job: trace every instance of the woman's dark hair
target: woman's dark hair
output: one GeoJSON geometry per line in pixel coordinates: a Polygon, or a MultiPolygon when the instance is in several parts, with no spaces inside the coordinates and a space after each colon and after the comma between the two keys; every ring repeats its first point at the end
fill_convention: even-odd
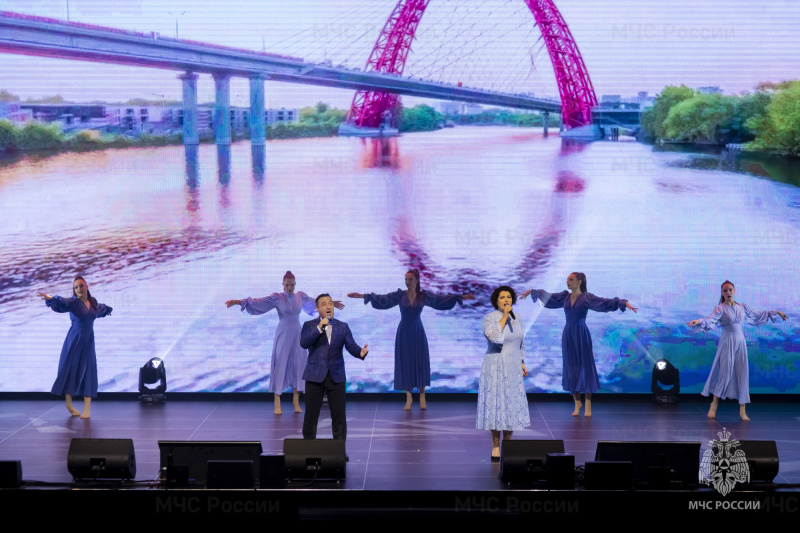
{"type": "Polygon", "coordinates": [[[515,304],[517,300],[515,290],[509,286],[505,285],[499,287],[494,290],[491,296],[491,303],[494,308],[498,309],[497,303],[499,296],[501,292],[509,292],[511,296],[512,300],[512,304],[515,304]]]}
{"type": "Polygon", "coordinates": [[[82,276],[76,276],[73,280],[73,297],[77,297],[74,287],[75,281],[80,280],[84,282],[87,286],[87,296],[91,306],[96,310],[98,305],[97,300],[93,297],[88,289],[88,284],[82,276]]]}
{"type": "MultiPolygon", "coordinates": [[[[735,290],[735,285],[731,282],[727,280],[721,284],[721,292],[722,290],[726,284],[730,284],[735,290]]],[[[721,294],[719,303],[721,304],[724,303],[725,299],[724,295],[722,295],[721,294]]]]}
{"type": "Polygon", "coordinates": [[[581,283],[580,285],[580,289],[582,293],[587,293],[587,282],[585,274],[581,272],[575,272],[571,273],[574,274],[581,283]]]}
{"type": "Polygon", "coordinates": [[[409,269],[406,274],[410,273],[414,275],[417,280],[416,290],[417,298],[419,298],[422,293],[420,283],[420,273],[418,269],[409,269]]]}

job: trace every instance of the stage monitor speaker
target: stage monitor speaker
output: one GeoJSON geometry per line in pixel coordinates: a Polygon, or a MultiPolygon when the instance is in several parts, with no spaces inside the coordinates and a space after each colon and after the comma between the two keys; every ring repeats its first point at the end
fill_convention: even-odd
{"type": "Polygon", "coordinates": [[[633,464],[629,461],[591,461],[585,463],[584,480],[584,487],[588,490],[633,490],[633,464]]]}
{"type": "Polygon", "coordinates": [[[633,475],[634,483],[645,483],[651,488],[665,489],[674,488],[682,488],[687,485],[698,485],[698,475],[700,467],[700,442],[643,442],[599,441],[597,445],[595,461],[631,461],[633,468],[633,475]]]}
{"type": "Polygon", "coordinates": [[[751,482],[765,482],[769,483],[773,482],[779,471],[779,460],[776,443],[775,441],[764,441],[740,440],[740,449],[743,451],[748,464],[751,482]]]}
{"type": "MultiPolygon", "coordinates": [[[[257,465],[262,451],[261,442],[257,441],[158,441],[160,451],[161,479],[163,483],[173,487],[187,486],[206,487],[209,461],[248,461],[257,465]]],[[[259,482],[260,469],[253,469],[255,484],[259,482]]]]}
{"type": "Polygon", "coordinates": [[[73,438],[69,447],[67,463],[68,469],[75,480],[114,479],[134,479],[136,474],[136,466],[133,439],[107,439],[73,438]]]}
{"type": "Polygon", "coordinates": [[[284,454],[262,454],[260,460],[260,488],[284,488],[286,485],[286,463],[284,454]]]}
{"type": "Polygon", "coordinates": [[[553,453],[564,453],[564,440],[502,440],[501,445],[501,459],[500,476],[502,480],[509,483],[514,482],[524,482],[539,481],[545,479],[547,475],[547,455],[553,453]]]}
{"type": "Polygon", "coordinates": [[[546,463],[547,485],[548,489],[557,490],[574,490],[575,486],[575,458],[573,454],[559,453],[548,453],[546,457],[546,463]]]}
{"type": "Polygon", "coordinates": [[[254,463],[250,460],[209,460],[207,464],[207,489],[255,489],[254,463]]]}
{"type": "Polygon", "coordinates": [[[345,440],[317,439],[284,439],[284,451],[287,476],[290,481],[298,479],[334,479],[338,481],[345,479],[346,475],[346,459],[345,440]]]}
{"type": "Polygon", "coordinates": [[[22,474],[21,461],[17,460],[7,460],[3,461],[0,461],[0,488],[19,488],[22,484],[22,474]]]}

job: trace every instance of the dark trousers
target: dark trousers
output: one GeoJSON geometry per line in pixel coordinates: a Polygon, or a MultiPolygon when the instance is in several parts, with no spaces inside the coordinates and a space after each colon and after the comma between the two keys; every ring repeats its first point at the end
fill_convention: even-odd
{"type": "Polygon", "coordinates": [[[324,394],[327,393],[332,422],[332,430],[333,438],[339,440],[345,440],[347,431],[346,425],[345,402],[346,383],[333,383],[329,372],[323,382],[306,381],[305,388],[305,413],[302,432],[304,439],[316,439],[318,421],[324,394]]]}

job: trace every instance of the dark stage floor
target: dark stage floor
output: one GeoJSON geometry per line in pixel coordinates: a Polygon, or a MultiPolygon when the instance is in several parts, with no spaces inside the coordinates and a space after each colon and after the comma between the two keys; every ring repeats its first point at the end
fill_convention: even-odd
{"type": "MultiPolygon", "coordinates": [[[[70,417],[62,401],[55,400],[7,400],[0,403],[0,460],[21,460],[24,480],[51,482],[71,482],[66,465],[67,452],[71,438],[133,438],[136,455],[138,480],[156,479],[159,468],[158,440],[261,440],[264,452],[282,452],[283,438],[300,438],[303,415],[290,412],[291,404],[284,402],[284,415],[274,416],[271,398],[264,401],[215,400],[174,401],[154,406],[142,405],[134,400],[93,401],[90,421],[70,417]]],[[[360,490],[491,491],[506,489],[498,478],[499,464],[490,462],[490,432],[475,430],[475,401],[456,401],[429,394],[428,411],[420,411],[417,403],[410,412],[402,411],[402,397],[377,399],[359,398],[348,401],[347,478],[343,488],[360,490]]],[[[706,418],[707,402],[683,401],[676,406],[660,407],[645,399],[594,401],[593,418],[571,417],[572,403],[565,396],[563,401],[530,401],[531,428],[514,433],[518,439],[564,439],[566,452],[575,455],[576,466],[594,459],[597,440],[654,441],[701,441],[704,451],[724,426],[738,440],[776,440],[780,461],[780,471],[775,483],[800,484],[800,404],[774,402],[749,405],[750,423],[738,420],[738,406],[733,401],[722,404],[715,421],[706,418]]],[[[325,407],[320,422],[319,438],[330,438],[330,416],[325,407]]]]}

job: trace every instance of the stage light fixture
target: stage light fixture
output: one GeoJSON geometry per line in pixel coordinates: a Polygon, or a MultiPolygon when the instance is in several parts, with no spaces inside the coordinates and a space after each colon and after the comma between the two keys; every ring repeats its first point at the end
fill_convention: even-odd
{"type": "Polygon", "coordinates": [[[165,400],[165,393],[167,389],[166,372],[164,363],[160,358],[154,357],[139,369],[139,391],[141,395],[138,400],[145,403],[159,403],[165,400]],[[155,388],[147,387],[156,384],[155,388]]]}
{"type": "Polygon", "coordinates": [[[654,401],[663,404],[672,404],[677,402],[678,396],[680,389],[679,370],[675,367],[666,359],[659,359],[656,363],[653,369],[652,376],[651,390],[654,395],[654,401]]]}

